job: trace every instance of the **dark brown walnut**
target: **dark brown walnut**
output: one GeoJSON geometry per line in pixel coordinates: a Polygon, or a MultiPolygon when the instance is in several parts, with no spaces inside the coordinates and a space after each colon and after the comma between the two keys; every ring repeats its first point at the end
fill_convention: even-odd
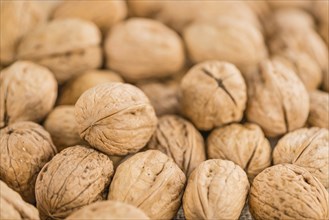
{"type": "Polygon", "coordinates": [[[255,124],[248,123],[243,125],[241,124],[233,124],[229,125],[213,130],[207,140],[207,151],[209,159],[219,159],[228,160],[232,161],[241,167],[247,174],[250,181],[252,181],[254,177],[264,169],[271,165],[271,154],[272,152],[269,141],[265,138],[263,132],[259,126],[255,124]]]}
{"type": "Polygon", "coordinates": [[[132,219],[149,220],[149,218],[143,211],[138,208],[128,204],[117,201],[99,201],[101,202],[96,202],[82,208],[72,214],[65,219],[70,220],[92,220],[107,219],[105,220],[132,219]]]}
{"type": "Polygon", "coordinates": [[[136,152],[143,148],[148,142],[156,128],[157,120],[154,110],[145,94],[135,86],[129,84],[117,83],[104,83],[88,90],[80,97],[75,106],[75,112],[76,118],[79,128],[80,137],[88,142],[93,147],[109,155],[124,155],[136,152]]]}
{"type": "Polygon", "coordinates": [[[320,91],[321,90],[315,90],[317,91],[310,92],[310,112],[308,117],[308,121],[307,121],[310,126],[325,128],[329,129],[329,93],[320,91]]]}
{"type": "Polygon", "coordinates": [[[233,65],[227,62],[215,61],[207,61],[196,65],[189,70],[182,80],[180,86],[180,98],[179,102],[181,106],[181,110],[184,115],[191,120],[198,129],[205,130],[210,130],[215,127],[224,125],[233,122],[241,120],[246,106],[247,97],[246,84],[239,70],[233,65]]]}
{"type": "Polygon", "coordinates": [[[309,111],[309,95],[302,82],[293,71],[282,63],[276,60],[265,60],[260,64],[259,69],[248,81],[248,104],[246,113],[248,121],[255,123],[261,126],[266,136],[274,137],[283,134],[301,127],[304,125],[307,119],[309,111]]]}
{"type": "Polygon", "coordinates": [[[1,128],[18,121],[29,121],[40,122],[51,110],[55,102],[57,95],[57,84],[55,78],[49,70],[43,67],[33,63],[25,61],[18,61],[7,68],[2,70],[0,74],[0,128],[1,128]]]}
{"type": "Polygon", "coordinates": [[[249,188],[249,182],[246,173],[237,165],[230,161],[217,159],[209,160],[202,163],[194,170],[189,178],[183,199],[183,208],[186,219],[238,219],[245,204],[249,188]]]}
{"type": "Polygon", "coordinates": [[[178,116],[172,115],[167,115],[160,118],[155,132],[152,137],[147,146],[148,149],[155,149],[160,151],[164,153],[169,157],[173,159],[176,164],[180,167],[187,176],[202,162],[206,159],[204,142],[203,138],[199,132],[191,123],[184,119],[178,116]]]}
{"type": "Polygon", "coordinates": [[[36,183],[36,193],[37,207],[43,219],[64,219],[74,211],[84,206],[95,202],[99,200],[103,200],[106,196],[106,190],[110,183],[113,172],[113,164],[109,157],[93,149],[78,145],[77,146],[66,148],[58,154],[48,163],[44,166],[38,176],[36,183]]]}
{"type": "Polygon", "coordinates": [[[39,214],[37,209],[33,206],[25,202],[18,193],[13,190],[9,187],[2,181],[0,181],[0,219],[6,220],[4,219],[26,220],[39,220],[39,214]]]}
{"type": "Polygon", "coordinates": [[[328,193],[318,180],[318,179],[312,176],[308,171],[301,167],[289,164],[280,164],[266,169],[255,178],[252,184],[249,196],[249,202],[250,212],[256,220],[287,219],[328,219],[328,193]]]}
{"type": "Polygon", "coordinates": [[[323,184],[325,188],[329,189],[329,130],[324,128],[303,128],[287,134],[280,139],[273,152],[273,163],[276,164],[289,163],[297,165],[302,167],[307,170],[323,184]]]}
{"type": "Polygon", "coordinates": [[[110,188],[108,199],[120,201],[136,206],[142,210],[152,219],[172,219],[175,215],[180,207],[181,199],[185,185],[186,178],[184,174],[174,162],[174,161],[159,151],[155,150],[149,150],[134,155],[118,166],[112,182],[110,188]]]}

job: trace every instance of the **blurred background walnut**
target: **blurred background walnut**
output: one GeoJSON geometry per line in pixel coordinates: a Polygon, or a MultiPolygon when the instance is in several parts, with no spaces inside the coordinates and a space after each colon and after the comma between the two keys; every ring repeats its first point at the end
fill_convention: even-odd
{"type": "Polygon", "coordinates": [[[321,90],[315,90],[317,91],[310,92],[310,112],[308,118],[308,123],[310,126],[326,128],[329,129],[329,93],[320,91],[321,90]]]}

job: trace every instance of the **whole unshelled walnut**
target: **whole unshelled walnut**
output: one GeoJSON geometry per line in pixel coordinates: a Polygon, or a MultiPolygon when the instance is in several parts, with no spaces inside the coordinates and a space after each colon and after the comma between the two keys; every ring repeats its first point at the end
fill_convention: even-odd
{"type": "Polygon", "coordinates": [[[37,209],[32,205],[25,202],[18,193],[13,190],[9,187],[2,181],[0,179],[0,205],[1,203],[0,210],[0,219],[5,219],[26,220],[39,220],[39,214],[37,209]]]}
{"type": "Polygon", "coordinates": [[[245,170],[247,174],[250,181],[252,181],[254,177],[264,169],[271,165],[271,149],[269,141],[264,137],[264,133],[258,125],[249,123],[243,125],[235,123],[230,125],[215,129],[208,137],[207,142],[207,150],[209,159],[218,159],[229,160],[235,163],[245,170]]]}
{"type": "Polygon", "coordinates": [[[308,118],[308,123],[310,126],[326,128],[329,129],[329,93],[320,91],[321,90],[315,90],[317,91],[310,92],[310,112],[308,118]]]}
{"type": "Polygon", "coordinates": [[[37,207],[43,219],[63,219],[79,208],[99,200],[103,200],[106,196],[106,189],[110,183],[113,172],[113,165],[109,157],[93,149],[77,145],[77,146],[66,148],[58,154],[49,162],[44,166],[38,176],[36,183],[36,193],[37,207]]]}
{"type": "Polygon", "coordinates": [[[130,219],[149,220],[149,218],[143,211],[136,207],[128,204],[117,201],[100,201],[91,204],[80,209],[76,211],[65,219],[70,220],[98,220],[102,219],[111,220],[126,219],[130,219]]]}
{"type": "Polygon", "coordinates": [[[55,77],[59,83],[63,83],[73,77],[89,69],[94,69],[100,66],[102,62],[102,53],[99,45],[101,40],[100,36],[100,32],[94,24],[88,21],[77,19],[58,19],[50,22],[45,25],[39,27],[28,33],[22,40],[18,48],[18,55],[19,59],[30,60],[49,68],[54,73],[55,77]]]}
{"type": "Polygon", "coordinates": [[[303,168],[295,165],[287,164],[280,164],[266,169],[258,175],[257,175],[252,184],[249,196],[249,205],[252,216],[257,220],[286,219],[328,219],[328,193],[321,183],[306,170],[303,168]]]}
{"type": "Polygon", "coordinates": [[[161,23],[154,20],[142,18],[132,18],[114,26],[107,37],[105,45],[105,50],[107,57],[107,67],[119,73],[128,81],[134,81],[151,78],[161,78],[161,77],[173,75],[183,67],[185,61],[185,57],[183,44],[178,34],[161,23]]]}
{"type": "Polygon", "coordinates": [[[76,118],[79,128],[80,137],[88,142],[93,147],[109,155],[124,155],[136,152],[144,147],[151,137],[156,128],[157,120],[154,110],[145,94],[139,89],[133,85],[121,83],[104,83],[92,88],[88,90],[80,97],[75,106],[75,112],[76,118]]]}
{"type": "Polygon", "coordinates": [[[265,60],[260,64],[259,69],[249,80],[248,85],[248,104],[246,113],[248,121],[255,123],[261,126],[267,136],[273,137],[284,134],[290,131],[294,130],[303,126],[307,119],[309,111],[309,95],[302,82],[293,71],[277,60],[265,60]]]}
{"type": "Polygon", "coordinates": [[[205,130],[210,130],[215,127],[241,120],[246,106],[247,97],[246,84],[239,70],[233,65],[227,62],[215,61],[207,61],[196,65],[190,69],[181,81],[179,101],[181,105],[181,110],[184,115],[191,120],[198,129],[205,130]]]}
{"type": "Polygon", "coordinates": [[[52,108],[55,102],[57,95],[57,83],[52,73],[48,69],[33,63],[25,61],[18,61],[7,68],[2,70],[0,74],[0,129],[14,122],[21,121],[30,121],[39,122],[45,117],[52,108]]]}
{"type": "Polygon", "coordinates": [[[160,151],[164,153],[174,160],[176,164],[180,167],[187,176],[202,162],[206,160],[205,149],[203,138],[199,132],[191,123],[184,119],[178,116],[172,115],[167,115],[160,118],[155,132],[149,142],[147,146],[148,149],[155,149],[160,151]]]}
{"type": "Polygon", "coordinates": [[[238,219],[245,204],[249,188],[249,182],[246,173],[237,165],[230,161],[217,159],[209,160],[202,163],[194,170],[189,178],[183,199],[183,207],[185,216],[187,220],[194,219],[238,219]]]}
{"type": "Polygon", "coordinates": [[[142,210],[152,219],[172,219],[178,211],[181,202],[181,198],[185,184],[186,178],[184,174],[174,161],[159,151],[155,150],[149,150],[134,155],[119,165],[113,178],[110,188],[108,199],[120,201],[136,206],[142,210]]]}
{"type": "Polygon", "coordinates": [[[329,130],[324,128],[312,128],[303,128],[287,134],[284,137],[280,139],[273,152],[273,164],[291,163],[302,167],[309,171],[312,175],[318,179],[328,190],[329,186],[329,130]]]}

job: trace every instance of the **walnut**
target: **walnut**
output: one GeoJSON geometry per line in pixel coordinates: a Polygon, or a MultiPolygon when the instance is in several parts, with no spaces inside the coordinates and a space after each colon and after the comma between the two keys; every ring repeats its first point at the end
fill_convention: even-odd
{"type": "Polygon", "coordinates": [[[59,20],[54,20],[45,25],[35,29],[27,34],[22,40],[18,49],[18,55],[19,59],[31,60],[41,65],[48,67],[54,74],[58,82],[62,83],[79,74],[89,69],[100,67],[102,60],[101,48],[99,47],[100,41],[100,33],[97,27],[92,23],[84,20],[74,19],[57,19],[59,20]]]}
{"type": "Polygon", "coordinates": [[[198,129],[205,130],[210,130],[215,127],[241,120],[243,116],[243,111],[245,110],[247,98],[245,82],[239,70],[233,65],[227,62],[215,61],[207,61],[196,65],[188,71],[182,80],[180,87],[180,99],[181,109],[184,115],[191,120],[198,129]]]}
{"type": "Polygon", "coordinates": [[[266,169],[255,178],[252,184],[249,196],[249,200],[250,212],[256,220],[285,219],[328,219],[328,193],[318,180],[311,175],[308,171],[296,165],[284,164],[280,164],[266,169]]]}
{"type": "Polygon", "coordinates": [[[39,220],[39,214],[37,209],[33,206],[23,201],[19,194],[7,186],[4,182],[0,181],[0,205],[1,203],[0,210],[0,219],[30,220],[39,220]]]}
{"type": "Polygon", "coordinates": [[[207,146],[208,158],[213,159],[219,159],[228,160],[232,161],[244,169],[247,174],[250,181],[260,172],[267,167],[271,165],[271,149],[269,141],[264,137],[264,134],[260,127],[254,124],[248,123],[243,125],[235,123],[230,125],[215,129],[211,133],[208,137],[207,142],[207,146]]]}
{"type": "Polygon", "coordinates": [[[248,87],[248,104],[246,112],[248,121],[253,122],[261,126],[267,136],[273,137],[284,134],[301,127],[305,124],[309,111],[309,96],[302,82],[293,71],[277,60],[265,60],[260,64],[259,69],[249,80],[248,87]]]}
{"type": "Polygon", "coordinates": [[[319,33],[325,41],[327,44],[328,47],[329,45],[329,21],[326,23],[327,22],[321,23],[320,22],[319,29],[319,33]]]}
{"type": "Polygon", "coordinates": [[[287,163],[291,163],[302,167],[309,171],[312,175],[316,177],[326,188],[329,188],[329,130],[324,128],[303,128],[287,134],[282,138],[280,139],[273,152],[273,163],[276,164],[287,163]]]}
{"type": "Polygon", "coordinates": [[[129,81],[135,81],[150,78],[158,78],[173,75],[183,67],[185,60],[184,50],[182,41],[177,33],[176,33],[159,22],[153,20],[142,18],[132,18],[116,25],[112,28],[106,40],[105,46],[105,50],[107,57],[107,67],[120,73],[123,77],[129,81]]]}
{"type": "Polygon", "coordinates": [[[329,92],[329,69],[328,71],[324,71],[323,74],[323,79],[322,86],[324,91],[329,92]]]}
{"type": "Polygon", "coordinates": [[[329,129],[329,93],[317,90],[310,93],[310,112],[308,118],[308,123],[310,126],[326,128],[329,129]]]}
{"type": "Polygon", "coordinates": [[[40,213],[41,217],[49,219],[63,219],[79,208],[99,200],[103,200],[106,195],[105,194],[106,189],[110,183],[111,178],[113,174],[113,165],[110,159],[105,155],[93,149],[77,145],[77,146],[66,148],[58,154],[48,163],[44,166],[38,176],[36,183],[36,193],[37,207],[40,213]]]}
{"type": "Polygon", "coordinates": [[[189,122],[178,116],[172,115],[167,115],[160,118],[158,124],[157,128],[151,139],[147,145],[148,149],[154,149],[159,150],[164,153],[174,160],[176,164],[180,167],[187,176],[202,162],[206,159],[204,143],[203,138],[196,128],[189,122]]]}
{"type": "Polygon", "coordinates": [[[57,84],[55,78],[49,70],[43,67],[27,61],[18,61],[7,68],[2,70],[0,74],[0,129],[11,123],[19,121],[32,121],[39,122],[45,117],[52,108],[55,102],[57,95],[57,84]]]}
{"type": "Polygon", "coordinates": [[[312,5],[311,11],[318,22],[322,23],[328,23],[329,4],[329,2],[327,1],[314,1],[312,5]]]}
{"type": "Polygon", "coordinates": [[[178,211],[181,202],[181,198],[185,184],[186,178],[184,174],[174,162],[174,161],[159,151],[155,150],[149,150],[134,155],[118,166],[112,182],[110,188],[108,199],[120,201],[136,206],[142,210],[152,219],[172,219],[178,211]]]}
{"type": "Polygon", "coordinates": [[[245,204],[249,188],[249,182],[246,173],[237,165],[230,161],[217,159],[208,160],[200,164],[192,173],[189,179],[183,198],[183,207],[186,219],[238,219],[245,204]]]}
{"type": "Polygon", "coordinates": [[[129,153],[133,153],[138,151],[145,146],[151,137],[156,127],[157,119],[154,110],[145,94],[135,86],[129,84],[117,83],[104,83],[88,90],[80,97],[75,106],[76,120],[79,126],[80,137],[88,142],[93,147],[109,155],[125,155],[129,153]]]}
{"type": "Polygon", "coordinates": [[[307,10],[311,8],[313,2],[310,0],[296,0],[292,1],[280,0],[267,0],[268,4],[272,7],[272,11],[273,9],[286,8],[298,8],[307,10]]]}
{"type": "Polygon", "coordinates": [[[66,220],[74,220],[72,219],[81,220],[94,220],[105,219],[109,220],[128,219],[136,219],[149,220],[149,217],[140,209],[128,204],[116,201],[100,201],[91,204],[80,209],[69,216],[66,220]]]}

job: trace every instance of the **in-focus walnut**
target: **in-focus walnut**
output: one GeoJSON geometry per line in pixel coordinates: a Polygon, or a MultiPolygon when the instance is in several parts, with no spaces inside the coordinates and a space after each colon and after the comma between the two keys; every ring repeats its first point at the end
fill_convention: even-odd
{"type": "Polygon", "coordinates": [[[113,174],[113,165],[109,157],[93,149],[78,145],[77,146],[66,148],[58,154],[49,162],[44,166],[38,176],[36,183],[36,193],[37,207],[43,219],[63,219],[79,208],[99,200],[103,200],[106,196],[106,190],[110,183],[111,178],[113,174]]]}
{"type": "Polygon", "coordinates": [[[124,220],[127,219],[131,219],[149,220],[149,218],[143,211],[136,207],[128,204],[117,201],[100,201],[91,204],[80,209],[69,216],[66,220],[98,220],[102,219],[111,220],[116,220],[120,219],[124,220]]]}
{"type": "Polygon", "coordinates": [[[136,206],[142,210],[152,219],[172,219],[179,209],[186,179],[184,174],[174,161],[159,151],[155,150],[149,150],[134,155],[119,165],[113,178],[110,188],[108,199],[120,201],[136,206]]]}
{"type": "Polygon", "coordinates": [[[215,129],[208,137],[207,142],[207,151],[209,159],[219,159],[228,160],[232,161],[244,169],[247,174],[250,181],[252,181],[254,177],[264,169],[271,165],[271,149],[269,141],[264,137],[264,134],[260,127],[254,124],[247,123],[243,125],[239,124],[233,124],[219,128],[215,129]]]}
{"type": "Polygon", "coordinates": [[[60,151],[67,147],[85,143],[80,137],[78,130],[78,125],[75,118],[75,106],[66,106],[59,106],[54,109],[47,117],[44,123],[45,128],[50,134],[53,141],[59,152],[60,151]]]}
{"type": "Polygon", "coordinates": [[[203,138],[199,132],[191,123],[184,119],[178,116],[172,115],[167,115],[160,118],[155,132],[152,137],[147,146],[148,149],[154,149],[159,150],[174,160],[176,164],[180,167],[187,176],[202,162],[206,160],[204,141],[203,138]]]}
{"type": "Polygon", "coordinates": [[[31,60],[39,64],[47,67],[54,73],[55,77],[59,83],[62,83],[79,74],[80,74],[89,69],[94,69],[100,66],[102,62],[102,54],[101,49],[99,46],[101,40],[100,36],[100,32],[94,24],[88,21],[76,19],[58,19],[50,22],[45,25],[35,29],[27,34],[22,40],[18,49],[18,56],[20,59],[31,60]]]}
{"type": "Polygon", "coordinates": [[[154,110],[145,94],[139,89],[133,85],[120,83],[104,83],[92,88],[88,90],[80,97],[75,106],[76,120],[79,126],[80,137],[88,142],[93,147],[109,155],[124,155],[136,152],[144,147],[151,137],[156,128],[157,120],[154,110]]]}
{"type": "Polygon", "coordinates": [[[112,28],[106,40],[105,46],[105,50],[107,57],[107,66],[112,69],[120,73],[123,77],[129,81],[135,81],[150,78],[158,78],[173,75],[183,67],[185,61],[185,57],[183,44],[178,34],[161,23],[154,20],[142,18],[133,18],[123,22],[119,23],[112,28]]]}
{"type": "Polygon", "coordinates": [[[311,126],[325,128],[329,129],[329,93],[317,90],[310,93],[310,112],[308,118],[308,124],[311,126]]]}
{"type": "Polygon", "coordinates": [[[324,128],[303,128],[287,134],[282,138],[280,140],[274,149],[273,154],[273,164],[291,163],[302,167],[306,169],[314,176],[323,184],[325,188],[329,189],[329,130],[324,128]]]}
{"type": "Polygon", "coordinates": [[[287,164],[280,164],[266,169],[258,175],[257,175],[252,184],[249,196],[249,202],[250,212],[256,220],[289,219],[328,219],[328,193],[319,181],[303,168],[295,165],[287,164]]]}
{"type": "Polygon", "coordinates": [[[30,62],[24,61],[18,61],[7,68],[2,70],[0,74],[0,129],[11,123],[19,121],[31,121],[40,122],[51,110],[55,102],[57,95],[57,83],[52,73],[48,69],[30,62]]]}
{"type": "Polygon", "coordinates": [[[7,186],[4,182],[0,181],[0,219],[5,219],[26,220],[39,220],[39,214],[37,209],[33,206],[25,202],[18,193],[13,190],[7,186]]]}
{"type": "Polygon", "coordinates": [[[217,159],[208,160],[200,164],[192,173],[189,179],[183,198],[183,208],[186,219],[238,219],[245,204],[249,188],[249,182],[246,173],[237,165],[230,161],[217,159]]]}
{"type": "Polygon", "coordinates": [[[293,71],[277,60],[264,60],[260,65],[258,71],[249,79],[248,86],[248,104],[246,113],[248,121],[253,122],[260,125],[266,135],[272,137],[278,136],[301,127],[304,125],[307,119],[309,111],[309,96],[302,82],[293,71]]]}
{"type": "Polygon", "coordinates": [[[215,127],[241,120],[246,106],[247,94],[245,82],[239,70],[233,65],[227,62],[213,61],[207,61],[198,64],[189,70],[182,80],[180,87],[180,101],[182,113],[193,122],[198,129],[205,130],[210,130],[215,127]]]}

